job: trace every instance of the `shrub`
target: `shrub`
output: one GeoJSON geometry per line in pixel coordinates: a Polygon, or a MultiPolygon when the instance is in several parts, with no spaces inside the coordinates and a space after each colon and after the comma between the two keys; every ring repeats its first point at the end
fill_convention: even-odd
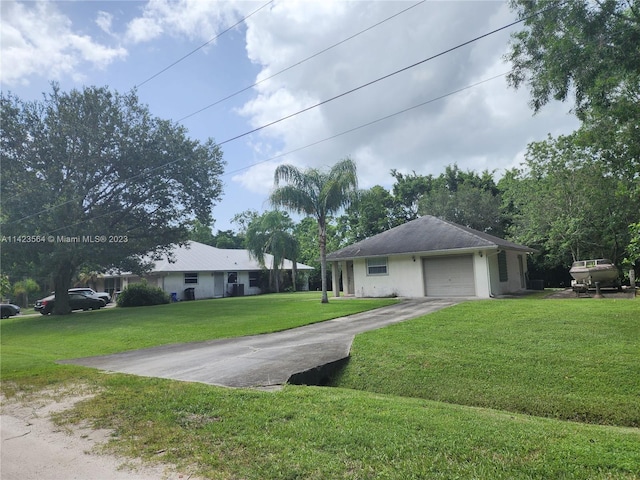
{"type": "Polygon", "coordinates": [[[118,295],[117,304],[120,307],[148,306],[169,303],[170,299],[169,295],[159,288],[150,286],[145,283],[136,283],[128,286],[118,295]]]}

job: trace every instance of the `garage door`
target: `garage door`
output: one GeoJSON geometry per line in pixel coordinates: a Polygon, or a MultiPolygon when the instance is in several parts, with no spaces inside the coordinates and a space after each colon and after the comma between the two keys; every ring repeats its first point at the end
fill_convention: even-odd
{"type": "Polygon", "coordinates": [[[425,292],[426,296],[438,297],[461,296],[475,296],[475,285],[472,255],[461,255],[460,256],[427,258],[423,259],[423,267],[425,283],[425,292]]]}

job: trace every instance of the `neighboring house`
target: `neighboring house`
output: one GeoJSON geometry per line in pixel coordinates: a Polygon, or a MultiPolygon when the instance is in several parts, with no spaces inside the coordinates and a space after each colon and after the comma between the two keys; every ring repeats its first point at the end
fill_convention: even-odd
{"type": "Polygon", "coordinates": [[[513,243],[497,237],[430,216],[424,216],[327,255],[327,259],[333,266],[333,288],[335,296],[339,296],[340,276],[341,271],[344,294],[360,297],[378,297],[393,296],[416,297],[477,297],[484,298],[522,291],[527,288],[527,254],[535,251],[531,248],[513,243]]]}
{"type": "MultiPolygon", "coordinates": [[[[251,257],[248,250],[240,249],[222,249],[189,240],[184,246],[174,246],[172,260],[166,257],[157,262],[150,272],[141,277],[130,273],[106,273],[98,282],[99,288],[110,293],[124,289],[127,285],[145,280],[150,285],[159,287],[178,300],[189,299],[191,292],[195,299],[261,294],[260,281],[262,269],[258,261],[251,257]]],[[[298,276],[306,279],[308,271],[314,268],[297,262],[298,276]]],[[[271,271],[273,258],[271,254],[265,254],[265,266],[271,271]]],[[[291,271],[293,265],[292,261],[285,259],[281,270],[291,271]]]]}

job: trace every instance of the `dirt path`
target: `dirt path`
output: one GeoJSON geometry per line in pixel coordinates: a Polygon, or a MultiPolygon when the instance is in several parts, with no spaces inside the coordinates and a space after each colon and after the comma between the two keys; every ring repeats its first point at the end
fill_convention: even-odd
{"type": "Polygon", "coordinates": [[[75,403],[88,397],[76,396],[51,397],[47,395],[35,400],[23,401],[12,399],[8,401],[2,397],[2,407],[0,417],[0,479],[6,480],[196,480],[193,476],[173,471],[168,467],[143,465],[138,461],[97,453],[97,448],[108,440],[111,432],[106,430],[94,430],[80,426],[72,429],[57,427],[50,419],[51,414],[71,408],[75,403]]]}

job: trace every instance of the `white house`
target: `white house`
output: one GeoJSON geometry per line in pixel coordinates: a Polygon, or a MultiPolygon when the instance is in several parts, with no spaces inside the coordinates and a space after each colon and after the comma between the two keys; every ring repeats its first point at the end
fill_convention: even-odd
{"type": "Polygon", "coordinates": [[[326,259],[332,264],[334,296],[339,296],[340,276],[341,272],[344,293],[358,297],[377,297],[394,296],[417,297],[477,297],[484,298],[522,291],[527,288],[527,254],[535,251],[531,248],[513,243],[497,237],[430,216],[424,216],[329,254],[326,259]]]}
{"type": "MultiPolygon", "coordinates": [[[[191,292],[195,299],[213,298],[229,296],[253,295],[261,293],[260,282],[262,269],[258,261],[251,257],[247,249],[222,249],[189,240],[184,246],[175,246],[172,251],[172,258],[166,257],[156,263],[150,272],[142,277],[129,273],[106,273],[97,287],[110,293],[123,289],[131,283],[137,283],[144,279],[150,285],[157,286],[178,300],[189,299],[191,292]]],[[[314,268],[297,262],[297,271],[306,278],[307,272],[314,268]]],[[[265,264],[268,269],[272,268],[273,256],[265,253],[265,264]]],[[[281,270],[291,270],[293,265],[291,260],[285,259],[281,270]]]]}

